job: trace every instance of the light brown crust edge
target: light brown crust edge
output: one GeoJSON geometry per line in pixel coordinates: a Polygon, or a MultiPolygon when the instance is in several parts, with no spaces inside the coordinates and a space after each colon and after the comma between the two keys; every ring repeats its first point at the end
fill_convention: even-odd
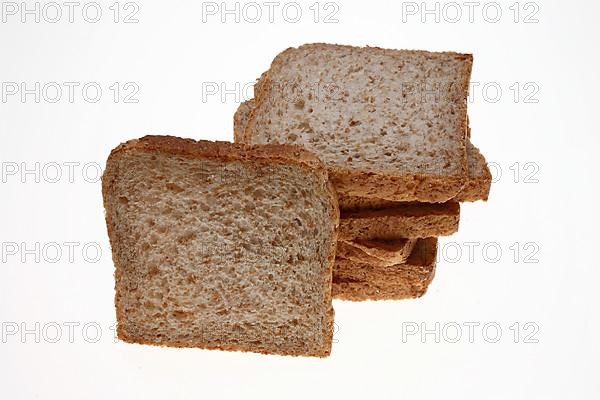
{"type": "Polygon", "coordinates": [[[465,184],[464,176],[453,176],[441,178],[435,176],[419,175],[393,176],[383,174],[367,173],[354,170],[334,167],[330,169],[330,177],[339,195],[375,198],[401,202],[407,202],[414,201],[432,203],[442,203],[453,199],[465,184]]]}
{"type": "MultiPolygon", "coordinates": [[[[228,160],[277,162],[283,164],[295,164],[311,171],[319,176],[330,199],[331,208],[330,212],[333,222],[334,229],[327,261],[328,265],[324,273],[325,291],[326,295],[324,307],[325,313],[323,324],[323,347],[311,353],[301,352],[267,352],[239,345],[212,346],[197,342],[184,343],[177,341],[157,343],[138,338],[128,337],[118,322],[117,325],[117,337],[125,342],[158,346],[189,347],[293,356],[307,356],[326,357],[330,355],[333,340],[334,314],[332,303],[332,278],[339,223],[339,210],[336,193],[329,179],[325,165],[313,154],[299,146],[281,145],[259,145],[251,146],[226,142],[199,141],[169,136],[150,135],[123,143],[112,150],[108,158],[102,179],[103,204],[106,210],[108,201],[112,193],[112,180],[113,170],[111,161],[122,152],[130,151],[163,152],[174,155],[198,158],[208,158],[228,160]]],[[[123,320],[123,313],[117,288],[123,268],[114,249],[117,245],[115,233],[116,227],[109,212],[105,212],[105,217],[115,271],[115,307],[118,321],[123,320]]]]}
{"type": "Polygon", "coordinates": [[[338,240],[374,239],[374,238],[390,240],[404,238],[410,239],[443,236],[448,236],[458,231],[460,219],[460,203],[443,203],[447,206],[442,210],[429,213],[405,213],[402,207],[380,210],[372,210],[346,214],[341,215],[338,240]]]}
{"type": "Polygon", "coordinates": [[[160,152],[169,154],[199,158],[208,158],[226,160],[238,160],[242,161],[259,160],[304,166],[320,174],[326,173],[326,167],[318,157],[301,146],[286,144],[251,145],[220,141],[212,141],[188,139],[164,135],[148,135],[138,139],[133,139],[121,144],[111,151],[106,164],[120,152],[136,150],[150,152],[160,152]]]}
{"type": "Polygon", "coordinates": [[[362,248],[361,248],[352,241],[348,241],[342,240],[337,243],[336,257],[346,259],[357,262],[364,263],[377,267],[385,267],[403,263],[409,257],[413,240],[406,240],[405,247],[392,254],[389,253],[383,256],[378,256],[368,253],[362,248]]]}
{"type": "Polygon", "coordinates": [[[416,277],[409,285],[408,289],[403,285],[395,285],[393,284],[385,286],[367,282],[333,282],[333,298],[338,300],[353,301],[366,301],[397,300],[414,299],[422,297],[426,292],[435,275],[435,266],[430,267],[418,267],[418,272],[416,277]]]}
{"type": "Polygon", "coordinates": [[[384,261],[388,265],[400,264],[406,261],[412,252],[417,241],[416,239],[410,239],[402,238],[397,240],[389,241],[377,239],[370,239],[372,240],[359,239],[348,242],[353,246],[359,249],[364,253],[371,257],[384,261]]]}

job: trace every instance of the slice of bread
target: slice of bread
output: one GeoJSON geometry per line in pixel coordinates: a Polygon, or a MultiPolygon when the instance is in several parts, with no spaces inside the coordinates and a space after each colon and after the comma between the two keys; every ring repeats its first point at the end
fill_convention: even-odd
{"type": "Polygon", "coordinates": [[[247,351],[287,355],[325,356],[330,353],[333,329],[333,311],[331,303],[331,281],[339,213],[335,193],[328,179],[326,167],[313,155],[298,146],[247,146],[225,142],[198,141],[164,136],[149,136],[119,145],[110,154],[102,180],[102,186],[108,231],[116,270],[116,306],[119,338],[128,342],[168,346],[247,351]]]}
{"type": "Polygon", "coordinates": [[[244,143],[289,143],[300,144],[317,154],[329,167],[331,178],[339,194],[382,198],[398,201],[444,202],[455,196],[463,186],[467,172],[466,149],[466,103],[472,60],[469,54],[395,50],[322,44],[311,44],[285,50],[274,59],[270,69],[255,88],[256,107],[251,114],[243,134],[236,137],[244,143]]]}
{"type": "Polygon", "coordinates": [[[411,253],[417,240],[415,239],[403,239],[388,240],[380,239],[364,240],[338,241],[336,255],[336,257],[346,259],[357,262],[369,264],[375,266],[387,266],[399,264],[405,262],[411,253]]]}
{"type": "MultiPolygon", "coordinates": [[[[464,185],[460,192],[451,200],[460,202],[469,201],[488,200],[492,177],[484,157],[477,148],[467,139],[467,177],[464,185]]],[[[339,195],[339,205],[341,210],[391,207],[398,206],[402,206],[403,202],[397,202],[389,200],[384,200],[380,198],[371,198],[355,196],[339,195]]],[[[245,129],[249,116],[255,105],[254,98],[240,104],[234,116],[234,137],[237,142],[241,142],[241,136],[245,129]]],[[[257,85],[261,82],[258,80],[257,85]]]]}
{"type": "Polygon", "coordinates": [[[367,300],[394,300],[421,297],[426,291],[428,286],[434,277],[437,251],[437,238],[429,238],[419,240],[410,256],[405,263],[382,268],[337,257],[333,274],[333,297],[338,299],[358,301],[367,300]]]}
{"type": "Polygon", "coordinates": [[[407,204],[400,207],[351,211],[341,211],[339,235],[339,240],[378,239],[424,238],[450,235],[458,231],[460,208],[459,203],[447,202],[434,204],[415,203],[407,204]]]}

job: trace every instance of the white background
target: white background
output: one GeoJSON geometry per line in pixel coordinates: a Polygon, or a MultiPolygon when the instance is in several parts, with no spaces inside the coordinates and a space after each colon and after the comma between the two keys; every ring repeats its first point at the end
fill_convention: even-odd
{"type": "MultiPolygon", "coordinates": [[[[51,24],[57,10],[47,7],[38,24],[30,14],[21,23],[21,4],[15,16],[7,3],[0,24],[0,77],[4,97],[0,103],[0,158],[4,170],[0,187],[0,242],[3,246],[0,270],[0,398],[71,398],[396,398],[525,399],[600,398],[599,345],[597,235],[598,70],[598,2],[515,2],[478,3],[470,20],[468,6],[459,1],[462,18],[454,23],[457,8],[439,4],[438,23],[435,14],[424,14],[421,3],[386,1],[337,1],[334,6],[318,3],[319,12],[316,23],[313,2],[298,2],[303,17],[294,24],[295,10],[280,2],[269,22],[268,9],[261,1],[262,19],[252,24],[256,9],[239,7],[239,23],[233,13],[221,22],[222,4],[190,1],[137,2],[136,24],[121,21],[136,8],[120,3],[119,22],[115,23],[111,2],[99,2],[103,17],[95,24],[82,17],[83,2],[76,8],[70,24],[67,6],[61,5],[63,19],[51,24]],[[395,48],[460,51],[474,53],[473,91],[469,108],[473,140],[494,167],[495,180],[488,203],[463,204],[459,233],[440,240],[441,253],[435,280],[423,299],[397,302],[335,302],[336,330],[332,356],[324,360],[132,345],[114,341],[113,270],[96,172],[114,146],[128,139],[152,133],[207,139],[232,140],[232,117],[238,103],[253,92],[241,90],[266,70],[278,51],[307,42],[327,42],[395,48]],[[31,90],[37,82],[48,87],[37,104],[34,95],[9,94],[23,82],[31,90]],[[102,97],[94,104],[82,95],[81,87],[90,81],[102,87],[102,97]],[[52,83],[78,82],[71,104],[66,86],[55,104],[52,83]],[[123,96],[137,87],[136,103],[124,103],[123,96]],[[117,81],[121,96],[116,103],[111,85],[117,81]],[[324,23],[324,17],[334,11],[337,23],[324,23]],[[72,260],[65,242],[76,242],[72,260]],[[78,324],[69,339],[68,323],[78,324]],[[467,323],[477,324],[470,339],[467,323]],[[22,174],[25,169],[35,170],[37,162],[39,173],[22,174]],[[73,177],[64,163],[73,163],[73,177]],[[476,242],[471,258],[468,243],[476,242]],[[498,7],[503,14],[494,24],[498,7]],[[102,336],[94,341],[99,326],[102,336]],[[456,340],[457,326],[463,335],[456,340]]],[[[87,8],[87,19],[94,18],[94,9],[87,8]]]]}

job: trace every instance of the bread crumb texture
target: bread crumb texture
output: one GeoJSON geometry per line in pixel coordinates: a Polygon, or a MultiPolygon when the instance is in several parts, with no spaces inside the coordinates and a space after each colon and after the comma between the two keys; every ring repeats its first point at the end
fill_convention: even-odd
{"type": "Polygon", "coordinates": [[[173,138],[152,137],[126,143],[115,149],[109,158],[103,178],[103,190],[107,222],[116,270],[116,302],[119,338],[129,342],[186,347],[214,348],[291,355],[325,356],[330,353],[333,328],[333,310],[331,306],[331,275],[339,213],[335,197],[324,167],[304,152],[287,146],[257,149],[228,143],[196,142],[173,138]]]}
{"type": "Polygon", "coordinates": [[[338,192],[397,200],[445,201],[458,193],[466,176],[466,103],[472,58],[469,54],[395,50],[322,44],[312,44],[285,50],[275,58],[270,69],[255,88],[256,102],[242,136],[235,139],[251,143],[288,143],[299,144],[314,152],[329,166],[338,192]],[[382,175],[402,186],[402,191],[384,191],[381,187],[360,189],[360,183],[378,186],[368,178],[368,174],[382,175]]]}

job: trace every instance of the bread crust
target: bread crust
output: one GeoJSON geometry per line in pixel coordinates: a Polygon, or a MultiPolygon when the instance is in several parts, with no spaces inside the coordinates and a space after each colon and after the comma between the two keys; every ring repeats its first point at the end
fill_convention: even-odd
{"type": "MultiPolygon", "coordinates": [[[[332,277],[339,221],[339,210],[336,193],[329,179],[325,165],[314,155],[300,146],[280,145],[257,145],[251,146],[226,142],[199,141],[169,136],[150,135],[138,139],[134,139],[121,144],[110,152],[102,179],[102,190],[105,209],[108,209],[108,200],[116,195],[113,189],[113,184],[119,172],[116,168],[116,159],[122,152],[137,151],[152,153],[163,153],[184,157],[229,160],[238,160],[243,162],[293,164],[319,176],[326,194],[330,200],[330,214],[335,227],[327,259],[326,269],[323,275],[325,298],[324,308],[326,311],[323,323],[323,346],[310,353],[292,349],[279,349],[273,352],[263,351],[248,345],[212,345],[192,340],[188,342],[170,341],[158,343],[139,337],[130,337],[124,330],[121,324],[117,323],[117,337],[125,342],[160,346],[183,347],[193,347],[207,349],[216,349],[232,351],[245,351],[279,355],[327,357],[331,351],[333,332],[334,311],[331,303],[332,277]]],[[[121,263],[116,251],[119,241],[116,225],[110,212],[106,212],[105,217],[112,250],[112,256],[115,267],[115,304],[117,321],[123,321],[125,312],[121,303],[118,290],[124,267],[121,263]]]]}
{"type": "Polygon", "coordinates": [[[138,139],[133,139],[121,144],[111,151],[107,163],[120,152],[133,150],[151,152],[160,152],[169,154],[199,158],[208,158],[224,160],[238,160],[242,161],[261,160],[286,164],[295,164],[306,167],[322,175],[326,172],[326,167],[318,157],[301,146],[284,144],[251,145],[221,141],[196,140],[164,135],[148,135],[138,139]]]}
{"type": "Polygon", "coordinates": [[[347,259],[352,261],[364,263],[377,267],[382,267],[404,263],[410,255],[417,240],[412,239],[382,240],[375,239],[373,240],[360,240],[338,241],[336,257],[347,259]]]}
{"type": "Polygon", "coordinates": [[[373,210],[341,211],[340,225],[338,239],[343,240],[368,239],[379,239],[424,238],[450,235],[456,232],[459,226],[460,208],[459,203],[447,202],[448,203],[421,205],[413,204],[400,207],[373,210]]]}
{"type": "MultiPolygon", "coordinates": [[[[462,153],[460,163],[460,167],[456,174],[445,176],[411,173],[389,174],[385,173],[381,174],[332,165],[330,169],[330,176],[339,195],[371,197],[397,201],[444,202],[452,199],[459,193],[466,182],[468,168],[466,143],[468,128],[468,120],[466,116],[462,121],[458,121],[454,129],[458,132],[462,132],[463,138],[458,145],[462,153]]],[[[237,142],[252,143],[252,133],[255,122],[255,117],[262,108],[268,89],[272,82],[273,71],[281,67],[287,53],[306,49],[314,51],[334,46],[339,48],[356,49],[356,46],[320,43],[304,44],[297,48],[290,47],[276,56],[267,72],[263,73],[255,86],[255,106],[250,110],[244,132],[240,134],[234,134],[237,142]]],[[[467,116],[467,101],[473,58],[472,54],[467,54],[452,52],[431,52],[419,50],[407,50],[385,49],[377,47],[368,47],[369,49],[388,54],[403,52],[413,54],[436,55],[442,54],[452,56],[463,60],[462,85],[459,95],[462,100],[458,105],[458,112],[467,116]]]]}
{"type": "Polygon", "coordinates": [[[425,294],[429,285],[434,278],[435,272],[437,249],[437,238],[429,238],[418,241],[411,255],[405,263],[382,268],[378,268],[368,264],[345,259],[337,257],[334,269],[333,286],[333,296],[337,299],[354,301],[375,300],[396,300],[421,297],[425,294]]]}
{"type": "Polygon", "coordinates": [[[444,178],[433,176],[416,174],[400,176],[381,174],[371,172],[367,173],[349,168],[341,168],[334,166],[330,168],[330,177],[339,195],[346,196],[353,196],[382,199],[403,202],[416,201],[432,203],[440,203],[452,200],[463,187],[465,183],[464,175],[449,176],[444,178]]]}
{"type": "MultiPolygon", "coordinates": [[[[467,149],[469,167],[467,180],[460,191],[451,201],[456,202],[464,202],[487,201],[491,187],[492,177],[485,158],[478,149],[469,141],[467,144],[467,149]]],[[[341,210],[376,209],[385,208],[402,207],[406,205],[406,202],[399,202],[388,200],[378,197],[355,196],[339,193],[339,205],[341,210]]]]}

